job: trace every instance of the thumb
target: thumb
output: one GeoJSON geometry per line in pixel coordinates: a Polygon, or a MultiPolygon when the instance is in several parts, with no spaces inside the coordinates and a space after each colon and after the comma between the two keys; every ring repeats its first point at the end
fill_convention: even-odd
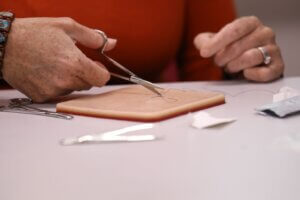
{"type": "MultiPolygon", "coordinates": [[[[103,37],[97,33],[94,29],[89,28],[78,23],[74,20],[70,18],[62,18],[63,22],[62,24],[63,28],[68,35],[75,41],[78,42],[84,46],[93,49],[97,49],[101,47],[103,45],[104,41],[103,37]]],[[[106,48],[105,50],[107,51],[111,50],[116,46],[117,40],[115,39],[109,38],[107,42],[106,48]]]]}
{"type": "Polygon", "coordinates": [[[194,40],[194,44],[196,48],[200,51],[200,55],[203,57],[208,57],[207,54],[208,56],[207,52],[208,50],[207,46],[215,34],[214,33],[210,33],[209,32],[205,33],[202,33],[197,35],[194,40]]]}

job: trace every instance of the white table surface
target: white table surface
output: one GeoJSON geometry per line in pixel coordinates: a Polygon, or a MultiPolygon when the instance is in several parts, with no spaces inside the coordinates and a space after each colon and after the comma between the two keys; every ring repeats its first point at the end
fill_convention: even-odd
{"type": "MultiPolygon", "coordinates": [[[[179,88],[220,91],[226,94],[226,104],[205,110],[215,116],[239,118],[236,122],[222,127],[202,130],[198,130],[191,127],[193,113],[185,115],[161,122],[155,124],[155,128],[144,132],[164,136],[163,140],[153,142],[137,143],[127,143],[74,146],[59,146],[60,139],[68,137],[113,130],[140,123],[77,116],[72,121],[36,116],[8,113],[0,113],[0,200],[153,200],[300,200],[300,114],[284,119],[280,119],[258,115],[253,110],[257,107],[271,102],[273,94],[284,86],[289,86],[300,90],[300,77],[285,79],[268,84],[257,84],[237,81],[229,82],[200,82],[168,84],[164,86],[179,88]]],[[[21,97],[20,92],[7,91],[0,91],[0,105],[7,103],[10,98],[21,97]]],[[[112,89],[116,87],[107,87],[100,89],[93,89],[88,93],[97,93],[112,89]]],[[[44,108],[54,109],[55,105],[38,105],[44,108]]]]}

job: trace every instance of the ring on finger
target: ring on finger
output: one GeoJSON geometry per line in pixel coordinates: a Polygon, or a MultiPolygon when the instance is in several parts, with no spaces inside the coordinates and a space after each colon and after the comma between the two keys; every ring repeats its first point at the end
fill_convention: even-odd
{"type": "Polygon", "coordinates": [[[265,47],[258,47],[257,49],[260,51],[263,56],[263,60],[264,58],[263,62],[265,65],[269,65],[271,63],[272,59],[272,58],[268,52],[265,47]]]}

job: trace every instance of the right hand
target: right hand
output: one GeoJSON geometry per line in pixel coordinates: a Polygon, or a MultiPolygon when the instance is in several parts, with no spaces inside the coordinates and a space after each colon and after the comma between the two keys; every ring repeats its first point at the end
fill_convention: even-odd
{"type": "MultiPolygon", "coordinates": [[[[103,38],[94,30],[81,25],[69,18],[18,18],[13,22],[6,47],[3,69],[3,77],[10,85],[23,93],[36,102],[43,102],[54,98],[61,95],[65,95],[74,91],[89,89],[93,86],[103,86],[110,78],[110,74],[102,64],[92,60],[83,54],[75,44],[77,42],[91,49],[97,49],[101,47],[103,43],[103,38]]],[[[117,41],[109,38],[106,50],[112,49],[117,41]]]]}

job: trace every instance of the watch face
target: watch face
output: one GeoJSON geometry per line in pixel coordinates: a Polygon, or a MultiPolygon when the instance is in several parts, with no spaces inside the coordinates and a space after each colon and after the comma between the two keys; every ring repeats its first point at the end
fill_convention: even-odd
{"type": "Polygon", "coordinates": [[[0,19],[0,30],[3,30],[8,31],[10,23],[8,20],[4,19],[0,19]]]}

